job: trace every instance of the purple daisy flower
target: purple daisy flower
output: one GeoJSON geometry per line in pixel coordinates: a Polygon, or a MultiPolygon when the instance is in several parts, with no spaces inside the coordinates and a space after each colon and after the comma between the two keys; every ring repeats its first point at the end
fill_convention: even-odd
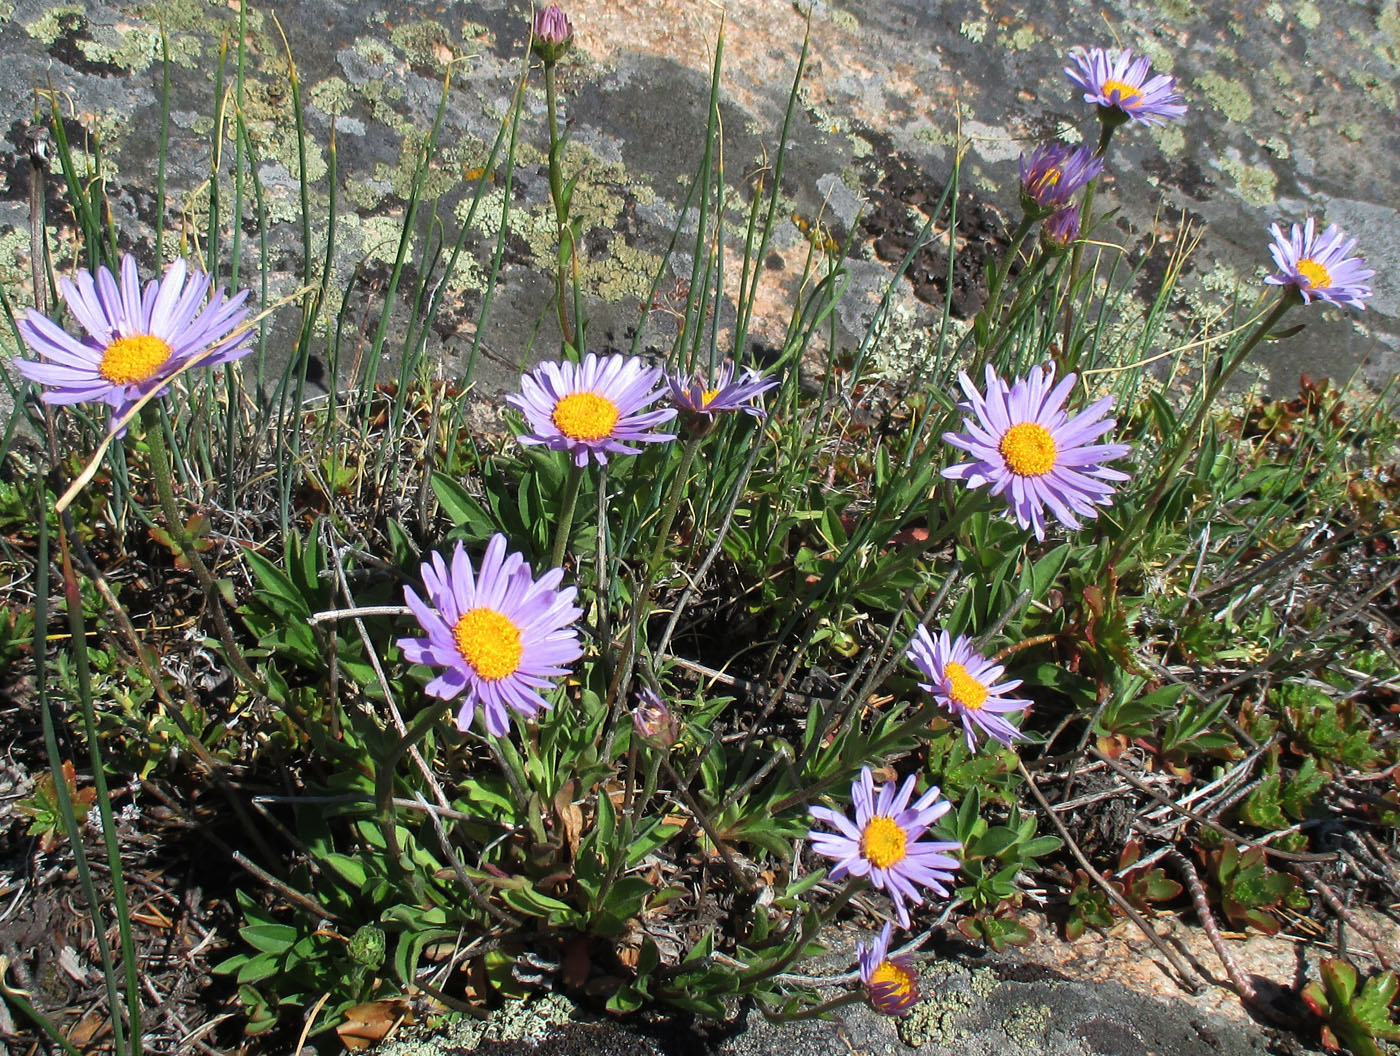
{"type": "Polygon", "coordinates": [[[446,670],[426,685],[425,692],[448,701],[466,693],[456,721],[459,731],[469,729],[479,703],[487,732],[498,737],[509,731],[509,710],[529,719],[552,706],[538,691],[548,689],[583,652],[573,625],[583,611],[572,604],[577,588],[558,589],[564,570],[553,568],[536,581],[520,553],[507,553],[505,536],[498,534],[491,538],[477,574],[460,541],[449,568],[437,552],[420,569],[431,605],[422,601],[412,588],[405,586],[405,600],[428,637],[402,638],[397,642],[410,662],[442,667],[446,670]]]}
{"type": "Polygon", "coordinates": [[[43,314],[30,309],[17,328],[36,360],[15,359],[14,366],[22,376],[45,387],[40,399],[53,405],[93,401],[107,403],[118,419],[148,393],[165,394],[172,377],[196,359],[203,367],[229,362],[247,354],[251,331],[233,333],[249,312],[243,305],[249,294],[246,289],[227,299],[221,289],[208,296],[210,280],[204,272],[190,272],[184,258],[172,263],[161,280],[151,280],[142,289],[135,257],[127,254],[120,265],[120,283],[105,266],[95,272],[79,271],[75,280],[59,279],[59,291],[70,312],[88,333],[76,339],[43,314]]]}
{"type": "Polygon", "coordinates": [[[990,661],[974,650],[965,635],[952,640],[945,629],[935,640],[926,628],[920,625],[906,655],[930,681],[918,684],[963,724],[968,751],[975,751],[978,731],[1005,745],[1026,737],[1004,715],[1026,709],[1033,703],[1029,700],[1003,696],[1023,684],[1020,679],[1001,682],[1005,668],[990,661]]]}
{"type": "Polygon", "coordinates": [[[873,1008],[883,1014],[896,1017],[906,1016],[919,998],[919,978],[912,959],[906,956],[888,957],[892,931],[892,924],[886,921],[879,936],[867,948],[863,943],[857,946],[860,975],[873,1008]]]}
{"type": "Polygon", "coordinates": [[[1023,207],[1028,212],[1048,212],[1065,205],[1073,195],[1101,173],[1104,163],[1091,147],[1084,145],[1072,148],[1062,143],[1042,144],[1028,156],[1023,153],[1018,163],[1023,207]]]}
{"type": "Polygon", "coordinates": [[[748,367],[736,380],[733,362],[725,362],[719,367],[713,384],[706,383],[703,373],[687,376],[679,372],[667,373],[666,378],[673,401],[682,412],[704,416],[709,419],[720,413],[741,411],[757,418],[766,417],[766,411],[753,403],[758,396],[777,385],[779,380],[764,377],[761,372],[748,367]]]}
{"type": "Polygon", "coordinates": [[[518,435],[519,442],[569,452],[577,467],[586,466],[590,456],[600,464],[606,464],[609,453],[636,454],[641,450],[628,442],[669,442],[675,435],[648,431],[677,416],[674,407],[642,412],[665,392],[656,386],[662,376],[661,368],[648,367],[638,358],[615,354],[601,358],[589,352],[582,362],[545,362],[521,378],[521,393],[508,395],[505,401],[523,413],[534,432],[518,435]]]}
{"type": "Polygon", "coordinates": [[[919,906],[923,900],[916,883],[948,898],[952,872],[960,866],[957,859],[944,852],[961,850],[960,842],[920,841],[932,823],[951,809],[949,801],[939,798],[939,787],[933,786],[910,806],[916,778],[911,774],[897,792],[894,781],[883,785],[877,795],[869,767],[864,767],[850,789],[855,808],[855,822],[835,810],[818,806],[810,809],[812,816],[837,828],[835,833],[812,830],[807,834],[815,852],[838,861],[829,876],[837,882],[847,876],[868,877],[873,886],[885,890],[892,901],[900,927],[908,928],[910,921],[905,900],[919,906]]]}
{"type": "Polygon", "coordinates": [[[1269,248],[1281,273],[1265,278],[1267,284],[1295,287],[1305,304],[1316,297],[1336,305],[1365,309],[1364,301],[1372,295],[1372,288],[1362,281],[1373,276],[1375,271],[1366,267],[1365,258],[1353,255],[1356,239],[1348,239],[1341,228],[1332,224],[1320,235],[1316,235],[1314,218],[1308,217],[1303,225],[1293,224],[1286,236],[1277,223],[1270,227],[1275,240],[1269,248]]]}
{"type": "Polygon", "coordinates": [[[1041,229],[1042,242],[1053,252],[1061,252],[1069,247],[1079,238],[1081,222],[1079,206],[1067,205],[1054,213],[1043,222],[1041,229]]]}
{"type": "Polygon", "coordinates": [[[1130,454],[1129,445],[1091,443],[1115,426],[1115,419],[1104,417],[1115,401],[1105,396],[1071,418],[1062,406],[1077,377],[1072,372],[1055,386],[1053,369],[1032,368],[1025,378],[1016,380],[1009,389],[990,365],[986,369],[987,395],[981,396],[965,372],[958,377],[968,400],[958,405],[965,415],[962,433],[944,432],[944,441],[975,456],[973,461],[945,468],[942,477],[965,481],[971,488],[991,484],[989,495],[1003,495],[1021,527],[1031,527],[1039,540],[1045,537],[1045,506],[1064,526],[1080,528],[1079,516],[1090,520],[1097,516],[1096,506],[1108,506],[1115,489],[1109,481],[1127,481],[1129,476],[1102,464],[1130,454]]]}
{"type": "Polygon", "coordinates": [[[1175,77],[1160,74],[1149,79],[1150,61],[1146,55],[1135,59],[1130,49],[1109,52],[1099,48],[1088,49],[1078,48],[1069,53],[1071,65],[1063,68],[1069,79],[1084,90],[1084,99],[1106,109],[1116,110],[1125,118],[1149,125],[1162,125],[1181,118],[1186,111],[1175,77]]]}

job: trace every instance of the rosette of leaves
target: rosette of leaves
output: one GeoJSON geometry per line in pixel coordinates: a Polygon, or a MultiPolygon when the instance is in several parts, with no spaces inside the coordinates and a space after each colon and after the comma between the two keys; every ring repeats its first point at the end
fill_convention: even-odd
{"type": "Polygon", "coordinates": [[[1242,852],[1237,844],[1227,840],[1219,850],[1203,852],[1204,862],[1219,902],[1227,919],[1234,927],[1242,929],[1252,927],[1271,936],[1280,930],[1281,924],[1274,912],[1284,907],[1303,911],[1310,904],[1296,877],[1268,869],[1263,848],[1256,846],[1242,852]]]}
{"type": "Polygon", "coordinates": [[[1368,979],[1358,992],[1358,973],[1350,963],[1339,958],[1323,960],[1320,970],[1321,980],[1308,983],[1301,996],[1315,1014],[1323,1020],[1321,1035],[1324,1046],[1333,1052],[1344,1048],[1354,1056],[1382,1056],[1387,1050],[1377,1042],[1400,1042],[1400,1026],[1392,1017],[1392,1007],[1400,987],[1400,980],[1393,971],[1386,971],[1368,979]]]}
{"type": "MultiPolygon", "coordinates": [[[[1138,865],[1142,846],[1135,840],[1131,840],[1121,849],[1116,870],[1109,882],[1135,908],[1144,913],[1151,913],[1155,904],[1169,902],[1182,894],[1182,885],[1169,877],[1161,867],[1150,863],[1138,865]]],[[[1075,881],[1069,900],[1069,910],[1065,923],[1065,935],[1071,940],[1079,938],[1088,927],[1109,928],[1122,913],[1098,884],[1084,870],[1075,870],[1075,881]]]]}

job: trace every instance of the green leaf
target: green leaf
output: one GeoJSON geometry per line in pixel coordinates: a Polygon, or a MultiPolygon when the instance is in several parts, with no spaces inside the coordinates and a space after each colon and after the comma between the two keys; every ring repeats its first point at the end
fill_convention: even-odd
{"type": "Polygon", "coordinates": [[[258,950],[267,953],[278,954],[285,951],[298,941],[300,934],[297,929],[287,925],[277,924],[251,924],[240,929],[240,934],[244,941],[258,950]]]}
{"type": "Polygon", "coordinates": [[[485,541],[498,530],[496,522],[481,504],[456,480],[439,471],[431,475],[431,487],[443,510],[455,526],[463,530],[468,540],[475,542],[485,541]]]}
{"type": "Polygon", "coordinates": [[[243,554],[255,579],[261,588],[286,603],[295,612],[304,618],[312,615],[304,597],[289,577],[264,557],[251,549],[244,549],[243,554]]]}

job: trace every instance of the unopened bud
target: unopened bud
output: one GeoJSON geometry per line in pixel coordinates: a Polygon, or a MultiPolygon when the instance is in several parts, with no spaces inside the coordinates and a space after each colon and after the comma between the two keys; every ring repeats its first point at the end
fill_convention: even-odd
{"type": "Polygon", "coordinates": [[[573,40],[573,27],[565,13],[559,5],[552,3],[535,13],[532,25],[533,42],[532,47],[535,54],[548,65],[555,64],[568,50],[573,40]]]}

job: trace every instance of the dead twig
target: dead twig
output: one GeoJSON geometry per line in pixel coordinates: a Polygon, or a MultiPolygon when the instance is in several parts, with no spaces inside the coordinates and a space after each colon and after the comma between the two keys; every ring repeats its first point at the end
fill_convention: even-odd
{"type": "Polygon", "coordinates": [[[1247,1004],[1253,1006],[1257,1001],[1257,992],[1252,982],[1243,972],[1227,946],[1212,913],[1204,887],[1196,870],[1187,858],[1175,849],[1170,849],[1165,857],[1174,864],[1180,873],[1191,896],[1198,920],[1222,964],[1236,994],[1247,1004]]]}
{"type": "Polygon", "coordinates": [[[1053,825],[1078,863],[1124,914],[1129,917],[1175,970],[1179,984],[1191,994],[1198,994],[1201,990],[1193,978],[1193,974],[1180,957],[1156,932],[1149,923],[1127,900],[1120,891],[1108,882],[1090,862],[1036,784],[1022,761],[1018,757],[1017,766],[1031,793],[1053,825]]]}
{"type": "Polygon", "coordinates": [[[1387,970],[1392,967],[1392,962],[1375,931],[1344,905],[1337,893],[1312,870],[1302,863],[1290,863],[1288,868],[1315,890],[1327,906],[1342,922],[1364,937],[1371,944],[1382,967],[1387,970]]]}

